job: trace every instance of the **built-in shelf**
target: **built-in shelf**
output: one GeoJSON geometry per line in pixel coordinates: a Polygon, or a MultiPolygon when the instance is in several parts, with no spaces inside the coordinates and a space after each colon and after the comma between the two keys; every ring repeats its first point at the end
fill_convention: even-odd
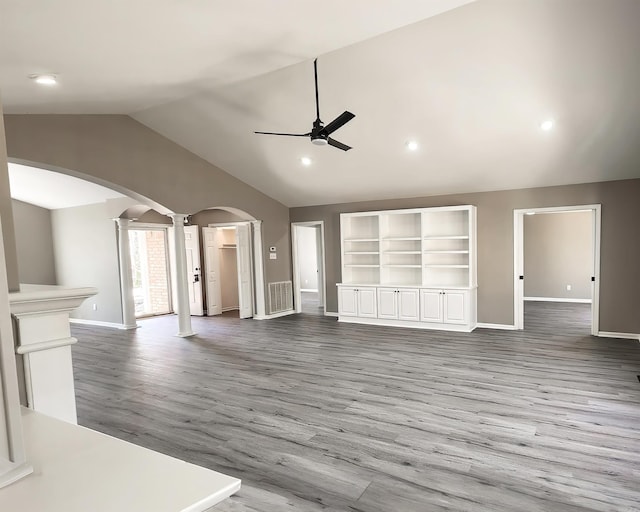
{"type": "Polygon", "coordinates": [[[445,236],[425,236],[424,239],[427,240],[465,240],[469,239],[469,235],[447,235],[445,236]]]}
{"type": "Polygon", "coordinates": [[[470,265],[452,264],[426,264],[423,266],[431,268],[453,268],[468,269],[470,265]]]}
{"type": "Polygon", "coordinates": [[[471,331],[476,325],[477,278],[476,265],[476,207],[469,205],[458,206],[347,213],[340,215],[342,270],[342,281],[338,286],[338,311],[339,321],[424,328],[434,328],[458,331],[471,331]],[[369,242],[357,245],[349,242],[369,242]]]}
{"type": "Polygon", "coordinates": [[[469,254],[469,250],[425,250],[424,253],[429,254],[469,254]]]}

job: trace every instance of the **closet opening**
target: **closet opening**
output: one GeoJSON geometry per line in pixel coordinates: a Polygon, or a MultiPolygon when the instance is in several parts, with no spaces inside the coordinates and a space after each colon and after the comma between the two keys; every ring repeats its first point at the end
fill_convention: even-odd
{"type": "Polygon", "coordinates": [[[252,317],[254,312],[254,302],[251,225],[247,222],[224,225],[211,225],[202,228],[204,267],[205,300],[207,316],[225,315],[246,318],[252,317]]]}

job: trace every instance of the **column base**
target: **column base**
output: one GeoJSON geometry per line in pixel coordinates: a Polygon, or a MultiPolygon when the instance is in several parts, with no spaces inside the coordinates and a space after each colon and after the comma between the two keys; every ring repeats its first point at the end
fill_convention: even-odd
{"type": "Polygon", "coordinates": [[[191,332],[187,332],[183,333],[179,332],[175,335],[178,337],[184,338],[193,336],[197,334],[196,332],[190,331],[191,332]]]}

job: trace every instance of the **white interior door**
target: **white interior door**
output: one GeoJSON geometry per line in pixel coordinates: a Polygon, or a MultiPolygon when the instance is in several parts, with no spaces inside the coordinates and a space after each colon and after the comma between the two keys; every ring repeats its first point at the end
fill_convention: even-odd
{"type": "Polygon", "coordinates": [[[218,315],[222,313],[222,299],[220,273],[220,252],[219,233],[218,228],[208,227],[202,227],[203,234],[205,263],[205,278],[207,309],[207,316],[218,315]]]}
{"type": "Polygon", "coordinates": [[[197,225],[184,227],[185,235],[185,248],[186,254],[189,302],[191,315],[202,316],[203,312],[202,281],[201,281],[199,231],[197,225]]]}
{"type": "Polygon", "coordinates": [[[251,238],[250,228],[249,224],[238,224],[236,228],[237,259],[238,277],[239,315],[240,318],[249,318],[253,316],[253,298],[252,275],[251,238]]]}

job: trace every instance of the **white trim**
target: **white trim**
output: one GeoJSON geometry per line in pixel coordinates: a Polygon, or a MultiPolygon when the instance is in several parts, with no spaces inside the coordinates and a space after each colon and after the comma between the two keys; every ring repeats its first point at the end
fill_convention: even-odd
{"type": "MultiPolygon", "coordinates": [[[[235,310],[239,311],[239,306],[229,306],[231,307],[226,307],[222,308],[222,313],[235,310]]],[[[216,315],[211,315],[214,316],[216,315]]]]}
{"type": "Polygon", "coordinates": [[[516,330],[516,327],[514,325],[504,324],[484,323],[480,323],[480,322],[475,326],[478,328],[486,329],[505,330],[516,330]]]}
{"type": "Polygon", "coordinates": [[[318,293],[318,289],[311,289],[301,288],[300,291],[303,292],[314,293],[318,293]]]}
{"type": "Polygon", "coordinates": [[[325,311],[324,316],[331,317],[333,317],[338,318],[339,316],[338,312],[333,312],[325,311]]]}
{"type": "Polygon", "coordinates": [[[629,339],[640,341],[640,334],[630,333],[623,333],[613,332],[599,331],[597,334],[598,337],[610,338],[629,339]]]}
{"type": "Polygon", "coordinates": [[[52,349],[71,345],[77,343],[77,338],[71,337],[67,337],[58,339],[50,340],[18,346],[15,353],[22,355],[40,351],[52,349]]]}
{"type": "Polygon", "coordinates": [[[600,265],[601,237],[601,204],[589,204],[585,205],[562,206],[538,208],[514,209],[514,231],[513,246],[514,264],[513,268],[514,288],[513,298],[514,302],[514,325],[517,330],[524,330],[524,281],[518,278],[524,273],[524,215],[528,213],[564,213],[569,212],[592,211],[593,241],[593,267],[592,275],[595,279],[591,284],[592,297],[591,320],[591,335],[598,336],[599,322],[600,265]]]}
{"type": "Polygon", "coordinates": [[[104,327],[114,328],[122,330],[132,330],[141,327],[137,324],[132,326],[127,326],[121,323],[117,323],[109,322],[94,320],[80,319],[70,318],[69,321],[71,324],[90,325],[104,327]]]}
{"type": "Polygon", "coordinates": [[[541,297],[523,297],[524,301],[549,302],[553,302],[576,303],[592,303],[592,299],[574,298],[563,298],[541,297]]]}
{"type": "Polygon", "coordinates": [[[294,309],[295,313],[302,313],[301,294],[302,291],[299,274],[299,269],[297,243],[296,227],[300,226],[305,227],[319,227],[320,231],[320,235],[321,247],[320,246],[321,260],[319,263],[321,267],[322,282],[318,282],[318,287],[322,287],[322,303],[323,313],[326,314],[326,308],[327,300],[326,293],[327,289],[326,282],[326,263],[324,220],[315,221],[291,222],[291,243],[293,270],[293,283],[294,309]]]}
{"type": "Polygon", "coordinates": [[[268,315],[254,316],[253,319],[256,320],[267,320],[285,316],[291,315],[296,313],[294,309],[268,315]]]}
{"type": "Polygon", "coordinates": [[[129,229],[134,230],[142,230],[146,231],[151,230],[167,230],[173,227],[172,224],[166,223],[168,224],[158,223],[142,223],[138,222],[133,218],[129,228],[129,229]]]}
{"type": "Polygon", "coordinates": [[[472,332],[476,327],[475,325],[470,327],[465,324],[435,323],[407,320],[384,319],[368,317],[344,316],[339,316],[337,321],[345,323],[353,323],[357,324],[412,328],[426,330],[454,331],[457,332],[472,332]]]}

